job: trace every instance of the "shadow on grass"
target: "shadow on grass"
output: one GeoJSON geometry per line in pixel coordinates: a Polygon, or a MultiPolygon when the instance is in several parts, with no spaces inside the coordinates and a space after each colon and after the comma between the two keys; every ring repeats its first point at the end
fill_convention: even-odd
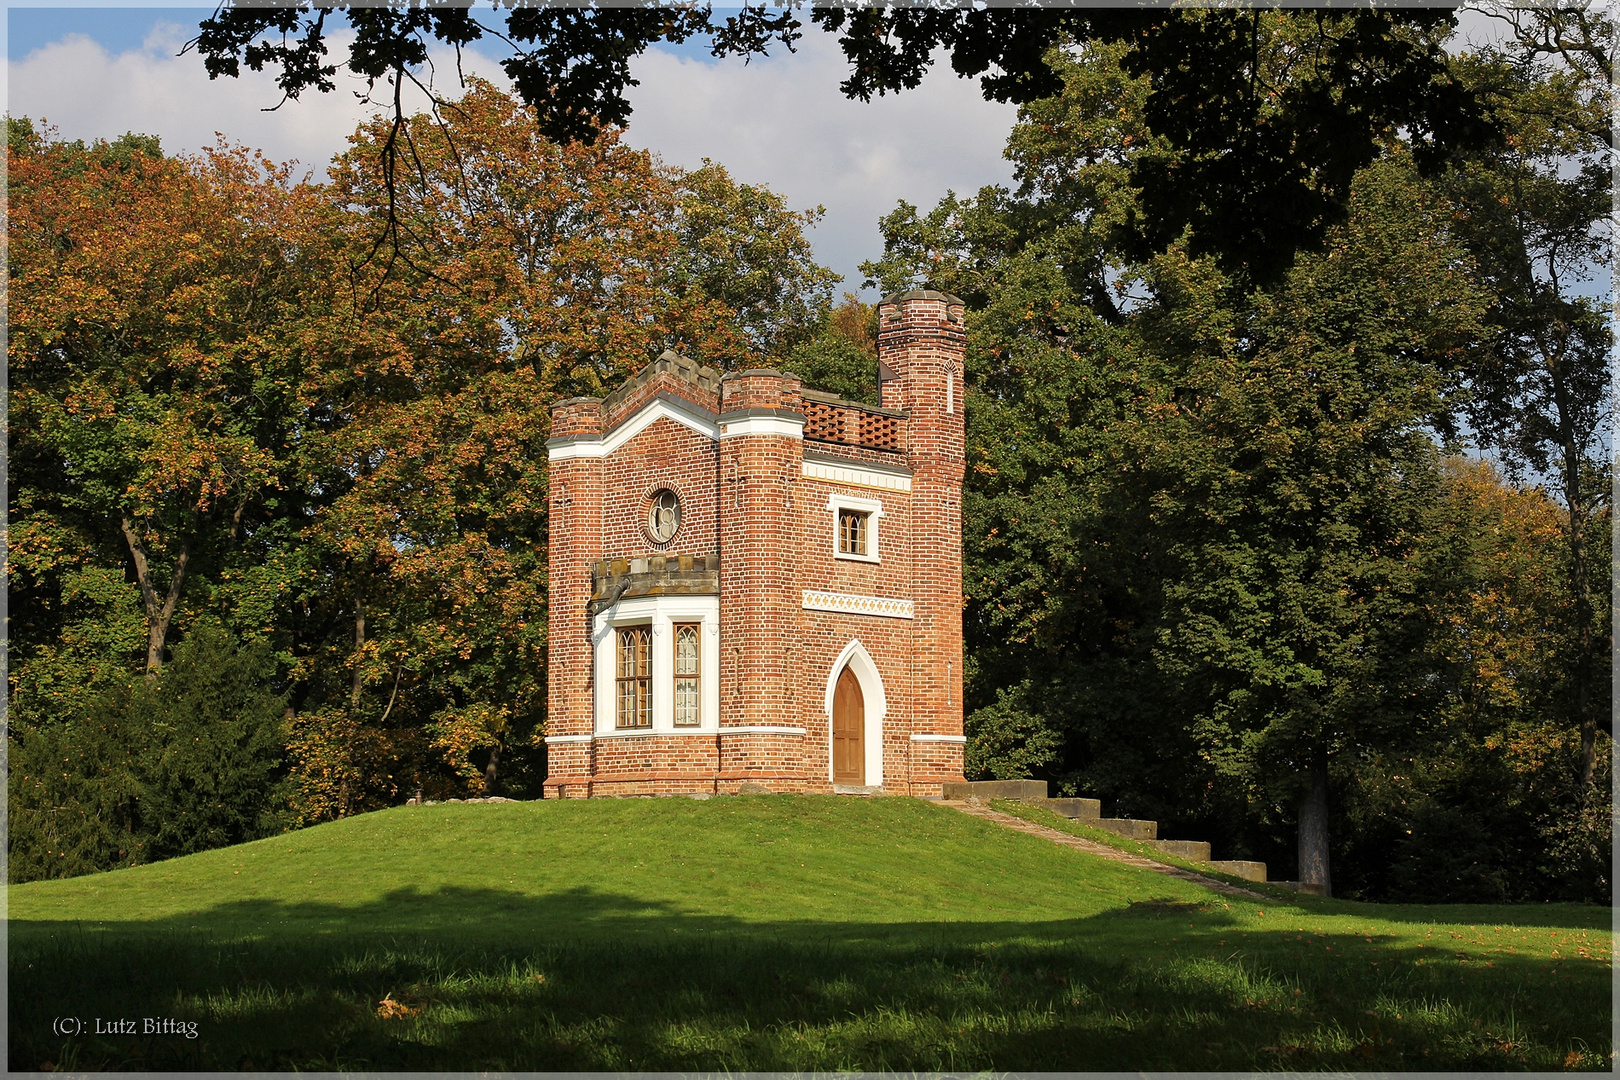
{"type": "Polygon", "coordinates": [[[1610,923],[1610,909],[1601,906],[1559,903],[1510,905],[1500,904],[1380,904],[1312,898],[1302,903],[1320,914],[1370,918],[1378,921],[1411,925],[1444,924],[1474,926],[1607,931],[1610,923]]]}
{"type": "Polygon", "coordinates": [[[1610,925],[1610,908],[1593,904],[1554,903],[1532,904],[1398,904],[1322,898],[1272,884],[1256,883],[1211,871],[1207,866],[1167,857],[1149,844],[1134,841],[1059,816],[1045,809],[998,798],[991,805],[1003,813],[1126,852],[1178,866],[1266,895],[1273,905],[1285,905],[1313,914],[1372,918],[1384,922],[1422,925],[1443,923],[1484,926],[1508,926],[1529,928],[1607,930],[1610,925]]]}
{"type": "Polygon", "coordinates": [[[1600,1063],[1609,1042],[1609,966],[1599,961],[1461,957],[1454,945],[1298,930],[1304,912],[1277,911],[1279,926],[1260,929],[1221,904],[1150,900],[1076,920],[891,923],[788,921],[686,913],[662,902],[579,889],[541,897],[488,889],[452,888],[437,892],[400,891],[365,905],[245,901],[142,924],[12,923],[10,984],[11,1068],[129,1069],[702,1070],[1052,1070],[1305,1068],[1502,1070],[1600,1063]],[[197,1022],[198,1038],[139,1033],[147,1017],[197,1022]],[[124,1017],[136,1022],[135,1035],[95,1033],[124,1017]],[[57,1035],[63,1017],[76,1019],[85,1034],[57,1035]]]}

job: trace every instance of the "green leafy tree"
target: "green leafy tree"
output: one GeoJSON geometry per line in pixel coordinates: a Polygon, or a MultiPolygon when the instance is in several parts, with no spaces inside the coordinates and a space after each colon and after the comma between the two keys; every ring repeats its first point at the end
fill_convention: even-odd
{"type": "Polygon", "coordinates": [[[297,571],[286,533],[272,525],[301,486],[298,457],[303,358],[292,325],[308,275],[298,229],[311,195],[285,170],[237,148],[223,147],[194,159],[165,158],[154,140],[140,135],[90,146],[50,140],[25,121],[12,121],[10,150],[10,560],[16,690],[27,716],[29,661],[84,637],[89,628],[66,629],[71,610],[95,602],[115,621],[129,610],[105,569],[124,567],[145,621],[144,668],[151,678],[161,669],[172,625],[186,617],[188,597],[254,623],[250,633],[267,633],[266,608],[288,588],[297,571]]]}
{"type": "MultiPolygon", "coordinates": [[[[979,76],[987,99],[1023,104],[1053,96],[1063,87],[1053,49],[1063,42],[1123,44],[1127,71],[1152,81],[1145,116],[1155,132],[1175,144],[1177,158],[1134,161],[1131,174],[1145,212],[1131,223],[1142,252],[1159,251],[1189,229],[1191,249],[1270,281],[1291,263],[1294,250],[1319,246],[1327,228],[1342,220],[1352,178],[1398,130],[1407,134],[1424,168],[1438,167],[1450,147],[1487,142],[1492,132],[1472,94],[1452,76],[1437,31],[1456,23],[1451,10],[1319,10],[1306,14],[1235,10],[910,7],[815,8],[809,21],[838,37],[852,70],[840,90],[857,99],[916,87],[941,51],[960,76],[979,76]],[[1277,55],[1264,55],[1279,39],[1266,28],[1281,17],[1298,28],[1277,55]]],[[[457,48],[494,36],[513,48],[503,65],[546,136],[563,142],[594,139],[602,125],[628,121],[629,61],[654,43],[710,35],[715,57],[764,55],[777,43],[791,49],[804,28],[795,9],[748,4],[719,21],[709,3],[679,9],[640,5],[583,8],[513,5],[502,29],[483,24],[469,9],[395,4],[377,7],[306,3],[284,9],[228,4],[202,23],[195,44],[211,77],[270,68],[286,97],[333,89],[336,66],[327,62],[328,23],[342,10],[356,35],[345,66],[370,81],[392,83],[396,133],[408,136],[398,90],[417,76],[435,39],[457,48]]]]}
{"type": "Polygon", "coordinates": [[[1166,624],[1160,635],[1160,661],[1196,694],[1195,733],[1218,773],[1241,784],[1254,802],[1293,801],[1298,808],[1300,872],[1304,880],[1330,883],[1328,786],[1339,762],[1382,745],[1420,719],[1422,670],[1408,662],[1421,638],[1412,555],[1422,529],[1420,512],[1439,484],[1431,427],[1444,426],[1456,359],[1478,334],[1482,308],[1455,248],[1443,241],[1447,207],[1429,194],[1403,160],[1394,159],[1363,171],[1351,200],[1351,219],[1322,255],[1303,257],[1278,292],[1234,301],[1213,268],[1165,259],[1157,264],[1159,303],[1144,313],[1143,329],[1166,391],[1160,474],[1153,517],[1180,565],[1166,591],[1166,624]]]}
{"type": "MultiPolygon", "coordinates": [[[[885,221],[886,259],[866,269],[886,287],[926,284],[971,297],[968,491],[964,495],[970,634],[975,639],[973,761],[989,774],[1039,771],[1169,818],[1217,818],[1259,843],[1289,818],[1299,825],[1299,857],[1308,877],[1328,883],[1329,785],[1350,761],[1420,722],[1422,673],[1409,660],[1422,631],[1409,559],[1422,527],[1419,511],[1439,483],[1432,429],[1445,427],[1461,351],[1477,338],[1481,305],[1446,229],[1450,213],[1398,146],[1358,173],[1345,224],[1329,229],[1324,252],[1303,257],[1265,292],[1178,247],[1143,263],[1126,227],[1142,207],[1131,181],[1138,160],[1174,161],[1182,152],[1148,125],[1150,81],[1127,70],[1125,49],[1091,44],[1051,63],[1065,75],[1065,94],[1027,106],[1009,144],[1021,186],[1014,194],[987,188],[972,202],[950,198],[923,218],[905,206],[885,221]]],[[[1275,77],[1299,45],[1300,20],[1279,12],[1260,44],[1275,77]]]]}
{"type": "Polygon", "coordinates": [[[220,626],[203,623],[175,648],[173,659],[154,680],[129,679],[81,705],[65,721],[16,731],[8,744],[10,768],[10,872],[13,881],[68,876],[171,857],[259,838],[282,830],[287,819],[288,793],[285,777],[284,699],[271,689],[279,665],[266,642],[242,646],[220,626]]]}
{"type": "Polygon", "coordinates": [[[764,187],[735,183],[723,167],[705,158],[702,168],[678,174],[675,181],[679,192],[677,271],[702,296],[723,302],[743,331],[750,354],[770,359],[783,357],[811,338],[831,306],[832,287],[840,280],[835,273],[816,264],[806,230],[817,225],[825,209],[791,212],[784,198],[764,187]]]}
{"type": "Polygon", "coordinates": [[[1607,657],[1613,641],[1606,561],[1612,527],[1609,433],[1613,338],[1609,311],[1589,289],[1595,276],[1612,270],[1613,72],[1617,25],[1607,11],[1595,5],[1566,9],[1501,9],[1509,34],[1502,44],[1459,59],[1458,69],[1500,118],[1507,137],[1501,145],[1460,159],[1445,185],[1460,209],[1456,228],[1495,298],[1490,311],[1491,347],[1474,354],[1469,372],[1473,395],[1468,417],[1482,441],[1497,452],[1515,477],[1546,479],[1569,511],[1563,542],[1574,609],[1565,630],[1569,637],[1567,709],[1580,733],[1579,787],[1590,791],[1596,773],[1598,731],[1612,733],[1607,657]]]}
{"type": "Polygon", "coordinates": [[[845,293],[842,303],[836,307],[824,309],[819,330],[814,336],[797,344],[787,356],[776,362],[781,369],[800,375],[806,387],[878,406],[878,362],[876,344],[877,306],[866,304],[850,293],[845,293]]]}
{"type": "MultiPolygon", "coordinates": [[[[1579,790],[1580,731],[1568,723],[1569,626],[1575,613],[1564,557],[1566,509],[1540,489],[1511,484],[1487,462],[1453,457],[1444,464],[1442,486],[1423,514],[1425,528],[1416,550],[1421,615],[1426,627],[1422,663],[1434,702],[1424,724],[1345,765],[1345,891],[1364,898],[1515,902],[1554,899],[1608,902],[1612,824],[1609,799],[1579,790]]],[[[1606,795],[1609,749],[1599,735],[1599,791],[1606,795]]]]}

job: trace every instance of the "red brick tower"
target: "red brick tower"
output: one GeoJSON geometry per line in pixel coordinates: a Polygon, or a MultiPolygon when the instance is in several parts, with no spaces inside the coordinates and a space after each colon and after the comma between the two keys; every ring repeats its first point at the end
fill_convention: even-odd
{"type": "Polygon", "coordinates": [[[720,587],[722,685],[720,730],[734,733],[722,742],[721,772],[725,777],[778,781],[803,778],[802,736],[759,728],[788,729],[798,722],[792,660],[799,609],[796,578],[796,530],[791,519],[791,491],[802,467],[804,414],[800,379],[768,368],[729,373],[721,381],[719,433],[721,549],[723,562],[720,587]]]}
{"type": "Polygon", "coordinates": [[[928,734],[959,737],[962,730],[962,609],[961,496],[964,467],[964,304],[952,295],[932,290],[914,290],[886,297],[879,303],[879,357],[896,377],[883,383],[883,406],[907,412],[907,458],[912,468],[913,569],[912,586],[915,599],[913,702],[916,716],[912,766],[913,784],[930,784],[933,776],[954,780],[962,775],[962,743],[925,741],[928,734]]]}

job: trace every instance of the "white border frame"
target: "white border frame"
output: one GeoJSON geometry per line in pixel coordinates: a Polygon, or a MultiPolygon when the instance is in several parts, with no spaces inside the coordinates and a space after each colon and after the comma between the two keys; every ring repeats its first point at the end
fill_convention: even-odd
{"type": "Polygon", "coordinates": [[[596,617],[591,640],[595,658],[595,673],[593,730],[596,738],[630,737],[656,735],[714,735],[719,729],[720,650],[719,635],[719,597],[711,596],[651,596],[622,600],[596,617]],[[620,730],[615,727],[614,670],[617,628],[649,624],[652,629],[651,727],[620,730]],[[700,725],[676,727],[673,722],[674,686],[673,623],[700,623],[700,725]]]}
{"type": "Polygon", "coordinates": [[[881,676],[870,654],[858,639],[852,639],[840,652],[830,668],[824,698],[824,710],[827,722],[827,778],[832,783],[834,775],[832,726],[834,696],[839,675],[847,665],[853,672],[862,690],[864,710],[865,787],[880,787],[883,782],[883,726],[887,710],[886,696],[881,676]]]}
{"type": "Polygon", "coordinates": [[[881,561],[879,538],[884,510],[880,500],[834,492],[829,495],[826,509],[831,511],[831,550],[835,559],[876,564],[881,561]],[[868,514],[868,555],[859,555],[841,552],[839,548],[838,524],[839,512],[846,509],[868,514]]]}

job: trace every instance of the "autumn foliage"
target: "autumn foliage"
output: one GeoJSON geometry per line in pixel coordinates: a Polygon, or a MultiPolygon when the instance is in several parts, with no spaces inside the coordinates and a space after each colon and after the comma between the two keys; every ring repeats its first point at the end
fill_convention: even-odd
{"type": "Polygon", "coordinates": [[[604,132],[592,145],[556,145],[538,136],[530,113],[482,82],[451,107],[410,119],[409,153],[386,154],[387,124],[362,126],[321,185],[230,145],[193,159],[168,157],[142,136],[93,146],[56,141],[19,121],[12,131],[12,548],[14,733],[19,743],[82,721],[91,691],[160,672],[174,641],[200,618],[219,619],[238,642],[266,642],[278,657],[291,814],[304,822],[385,806],[420,791],[432,797],[538,790],[544,758],[546,455],[550,403],[566,395],[603,393],[668,347],[726,366],[782,355],[821,332],[835,275],[815,264],[803,230],[815,221],[766,189],[736,184],[718,164],[686,174],[604,132]]]}

